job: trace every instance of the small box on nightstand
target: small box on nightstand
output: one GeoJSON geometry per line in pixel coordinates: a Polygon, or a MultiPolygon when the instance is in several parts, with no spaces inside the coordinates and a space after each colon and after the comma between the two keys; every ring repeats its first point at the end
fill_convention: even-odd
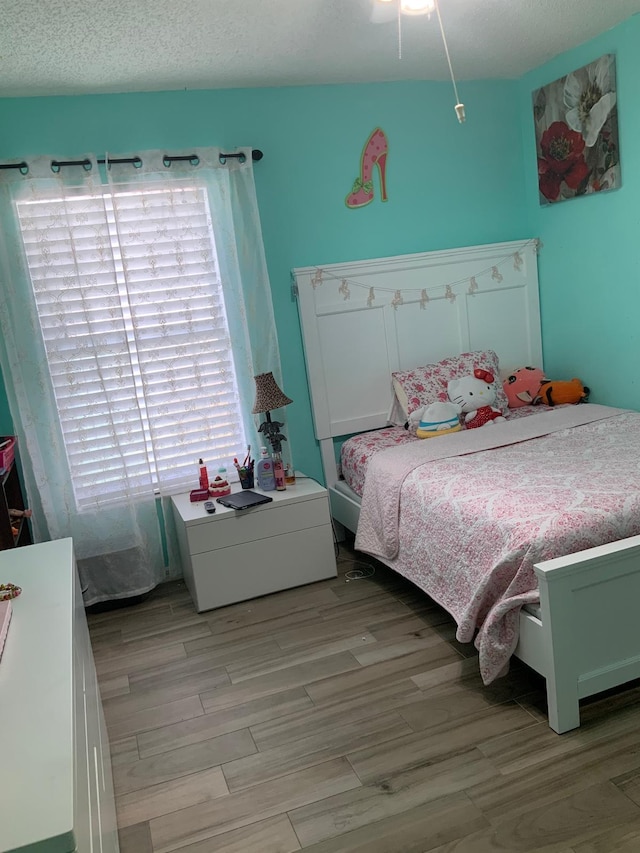
{"type": "Polygon", "coordinates": [[[190,492],[189,497],[190,502],[194,503],[195,502],[207,501],[209,497],[209,490],[207,489],[197,488],[199,489],[194,489],[190,492]]]}

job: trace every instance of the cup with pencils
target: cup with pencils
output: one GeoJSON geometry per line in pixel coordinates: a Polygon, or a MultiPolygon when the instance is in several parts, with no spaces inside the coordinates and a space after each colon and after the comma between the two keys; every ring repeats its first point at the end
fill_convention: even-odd
{"type": "Polygon", "coordinates": [[[254,486],[254,459],[252,459],[250,454],[251,446],[249,445],[247,449],[247,453],[241,465],[235,457],[234,464],[237,470],[242,490],[243,489],[252,489],[254,486]]]}

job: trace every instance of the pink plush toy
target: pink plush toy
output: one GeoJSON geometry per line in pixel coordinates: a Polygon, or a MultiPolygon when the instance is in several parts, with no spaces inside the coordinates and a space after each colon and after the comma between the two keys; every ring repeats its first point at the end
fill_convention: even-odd
{"type": "Polygon", "coordinates": [[[467,376],[449,381],[447,388],[449,399],[461,408],[461,412],[465,413],[464,424],[467,429],[480,427],[497,422],[505,420],[500,410],[492,405],[495,401],[496,393],[493,374],[489,371],[479,368],[475,368],[473,376],[467,376]]]}
{"type": "Polygon", "coordinates": [[[535,399],[538,395],[541,385],[547,380],[543,370],[539,368],[526,366],[516,369],[503,383],[503,388],[507,397],[509,408],[515,408],[533,404],[535,399]]]}

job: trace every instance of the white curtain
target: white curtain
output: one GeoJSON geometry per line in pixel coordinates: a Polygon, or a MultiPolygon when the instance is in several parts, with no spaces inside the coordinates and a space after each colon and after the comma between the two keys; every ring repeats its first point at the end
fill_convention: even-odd
{"type": "MultiPolygon", "coordinates": [[[[141,187],[170,220],[172,205],[184,203],[189,187],[198,186],[208,203],[233,350],[237,399],[230,402],[239,410],[247,441],[256,446],[255,420],[251,414],[254,395],[253,375],[271,370],[280,377],[279,354],[254,185],[250,148],[236,152],[243,156],[225,161],[219,148],[170,153],[185,160],[167,159],[164,152],[136,152],[143,164],[138,169],[129,163],[101,167],[94,156],[86,156],[86,166],[63,166],[53,173],[50,157],[30,161],[27,176],[16,170],[0,171],[0,360],[22,461],[27,497],[33,510],[34,541],[73,537],[87,604],[144,593],[177,570],[176,546],[167,494],[197,486],[195,469],[191,483],[184,480],[184,465],[190,470],[194,460],[180,455],[180,443],[189,448],[189,421],[178,427],[175,465],[161,467],[145,461],[132,476],[124,463],[118,474],[118,501],[99,488],[79,507],[78,490],[72,486],[72,471],[83,463],[70,452],[58,416],[60,405],[71,405],[72,394],[63,399],[46,365],[52,337],[56,354],[63,352],[67,382],[73,387],[74,372],[86,369],[83,347],[70,331],[82,322],[85,338],[103,335],[105,322],[95,323],[96,314],[84,306],[97,297],[105,302],[116,369],[120,369],[119,355],[128,345],[119,314],[104,296],[124,278],[128,288],[138,286],[139,302],[132,305],[129,320],[138,336],[146,333],[138,323],[144,312],[144,293],[139,281],[157,278],[159,266],[180,277],[184,261],[179,245],[172,245],[163,227],[148,230],[140,250],[145,201],[132,222],[127,189],[139,198],[141,187]],[[61,298],[48,309],[48,332],[38,315],[37,284],[30,274],[28,256],[35,257],[44,275],[63,275],[66,290],[82,290],[82,298],[68,302],[61,298]],[[38,224],[26,223],[34,243],[25,250],[18,221],[38,209],[38,224]],[[87,300],[86,245],[96,255],[87,300]],[[118,239],[115,243],[106,233],[116,224],[118,239]],[[61,239],[61,231],[72,233],[72,240],[61,239]]],[[[133,436],[146,431],[162,456],[160,431],[128,398],[110,400],[103,427],[105,436],[125,417],[133,436]]],[[[92,364],[97,392],[112,398],[101,385],[111,364],[92,364]]],[[[154,378],[169,387],[175,378],[164,365],[162,376],[154,378]]],[[[191,319],[187,310],[182,320],[187,338],[191,319]]],[[[212,436],[212,453],[221,453],[212,436]]],[[[158,310],[157,324],[167,321],[158,310]]],[[[203,417],[212,404],[205,400],[203,417]]]]}

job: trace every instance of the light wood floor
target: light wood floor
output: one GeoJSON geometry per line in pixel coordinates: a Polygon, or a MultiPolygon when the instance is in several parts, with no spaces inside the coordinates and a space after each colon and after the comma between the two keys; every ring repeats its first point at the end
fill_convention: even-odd
{"type": "Polygon", "coordinates": [[[344,574],[360,556],[342,547],[338,578],[198,615],[182,582],[163,585],[139,606],[90,616],[89,622],[111,743],[122,853],[181,850],[185,853],[380,853],[534,853],[637,853],[640,849],[640,686],[585,704],[581,729],[558,737],[546,724],[542,679],[515,661],[509,676],[486,688],[480,683],[473,647],[456,643],[452,619],[411,585],[378,564],[373,578],[347,581],[344,574]]]}

